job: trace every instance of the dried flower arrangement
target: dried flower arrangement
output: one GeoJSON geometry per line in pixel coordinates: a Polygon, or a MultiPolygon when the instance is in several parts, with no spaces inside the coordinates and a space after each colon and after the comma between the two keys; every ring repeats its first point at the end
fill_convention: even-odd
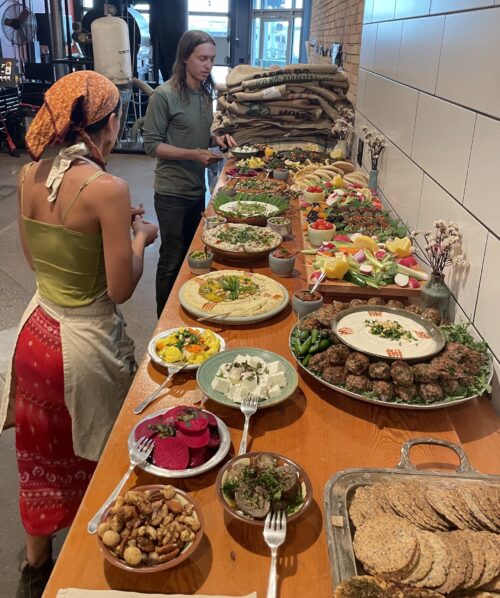
{"type": "Polygon", "coordinates": [[[332,127],[332,132],[335,138],[339,140],[349,140],[353,133],[353,125],[344,118],[342,117],[337,119],[334,123],[332,127]]]}
{"type": "Polygon", "coordinates": [[[370,152],[371,162],[371,166],[373,170],[377,170],[378,165],[378,161],[383,150],[386,146],[386,138],[382,135],[374,130],[370,130],[365,126],[363,126],[362,129],[364,136],[364,140],[367,144],[370,152]]]}
{"type": "Polygon", "coordinates": [[[433,273],[442,277],[445,268],[452,265],[460,267],[466,266],[467,262],[462,252],[462,235],[456,223],[439,220],[433,223],[433,230],[426,233],[419,231],[411,232],[412,236],[423,235],[426,241],[425,250],[426,255],[425,260],[432,269],[433,273]]]}

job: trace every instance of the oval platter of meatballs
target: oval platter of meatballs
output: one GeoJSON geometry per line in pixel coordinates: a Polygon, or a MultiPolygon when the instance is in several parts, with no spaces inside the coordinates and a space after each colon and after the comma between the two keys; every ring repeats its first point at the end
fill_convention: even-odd
{"type": "Polygon", "coordinates": [[[492,376],[492,367],[490,354],[485,343],[476,341],[470,334],[466,323],[442,323],[439,311],[433,308],[424,309],[417,305],[406,306],[399,301],[374,297],[367,300],[355,299],[348,303],[335,301],[300,319],[291,331],[290,348],[299,365],[323,384],[348,396],[368,402],[391,407],[411,409],[433,409],[470,400],[488,391],[492,376]],[[359,332],[357,341],[353,343],[348,320],[343,315],[357,314],[359,332]],[[418,344],[422,348],[420,357],[415,355],[418,344]],[[407,312],[407,320],[398,316],[407,312]]]}

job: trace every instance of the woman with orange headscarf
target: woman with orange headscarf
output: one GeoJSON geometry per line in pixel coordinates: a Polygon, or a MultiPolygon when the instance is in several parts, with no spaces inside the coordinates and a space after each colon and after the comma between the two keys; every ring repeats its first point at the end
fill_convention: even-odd
{"type": "Polygon", "coordinates": [[[144,250],[157,236],[157,226],[146,221],[131,207],[128,184],[105,172],[105,161],[118,135],[121,107],[118,89],[106,77],[91,71],[79,71],[62,78],[49,89],[26,137],[28,150],[34,161],[22,170],[19,183],[19,220],[21,240],[26,258],[36,274],[37,291],[22,319],[12,362],[12,369],[0,408],[0,429],[8,415],[9,401],[15,414],[17,458],[20,482],[20,512],[27,539],[27,555],[16,597],[40,597],[52,568],[51,539],[55,532],[71,524],[135,372],[133,341],[125,334],[125,323],[117,305],[130,297],[142,274],[144,250]],[[63,146],[56,159],[40,160],[45,148],[57,144],[63,146]]]}

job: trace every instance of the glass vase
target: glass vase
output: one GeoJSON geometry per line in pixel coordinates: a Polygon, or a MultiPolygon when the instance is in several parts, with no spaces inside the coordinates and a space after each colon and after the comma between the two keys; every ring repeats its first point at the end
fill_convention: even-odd
{"type": "Polygon", "coordinates": [[[431,308],[435,308],[439,310],[442,319],[446,319],[448,315],[449,302],[451,295],[450,289],[448,287],[445,282],[443,274],[432,272],[430,279],[427,283],[422,286],[421,293],[421,305],[423,309],[431,308]]]}
{"type": "Polygon", "coordinates": [[[377,193],[378,185],[378,175],[379,171],[376,169],[371,168],[369,175],[369,180],[368,187],[371,192],[375,194],[377,193]]]}

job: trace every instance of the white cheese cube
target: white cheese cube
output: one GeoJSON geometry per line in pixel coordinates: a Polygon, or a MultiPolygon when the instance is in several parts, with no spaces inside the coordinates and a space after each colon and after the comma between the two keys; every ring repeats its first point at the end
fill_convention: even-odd
{"type": "Polygon", "coordinates": [[[248,363],[249,357],[248,355],[239,355],[234,359],[233,363],[246,364],[248,363]]]}
{"type": "Polygon", "coordinates": [[[281,389],[279,385],[274,385],[276,386],[272,386],[268,391],[268,395],[270,399],[279,398],[277,397],[281,396],[281,389]]]}
{"type": "Polygon", "coordinates": [[[269,374],[272,374],[284,371],[282,365],[280,361],[276,360],[277,361],[270,362],[267,367],[268,369],[269,374]]]}
{"type": "Polygon", "coordinates": [[[256,388],[257,384],[257,377],[255,373],[251,372],[243,372],[241,378],[240,387],[245,389],[251,392],[256,388]]]}
{"type": "Polygon", "coordinates": [[[260,384],[259,383],[251,393],[251,396],[256,398],[260,400],[267,398],[267,386],[260,384]]]}
{"type": "Polygon", "coordinates": [[[220,377],[216,376],[213,380],[211,385],[212,389],[218,392],[220,392],[224,394],[227,394],[231,385],[230,381],[225,378],[220,377]]]}
{"type": "Polygon", "coordinates": [[[258,384],[262,386],[262,387],[266,389],[270,386],[269,383],[269,375],[267,374],[261,374],[263,375],[259,375],[259,380],[258,384]]]}
{"type": "Polygon", "coordinates": [[[233,382],[239,382],[241,378],[241,375],[243,371],[242,367],[238,365],[232,365],[230,370],[229,373],[229,379],[233,382]]]}
{"type": "Polygon", "coordinates": [[[286,386],[286,378],[284,372],[278,372],[269,375],[269,385],[272,387],[276,385],[282,387],[286,386]]]}

